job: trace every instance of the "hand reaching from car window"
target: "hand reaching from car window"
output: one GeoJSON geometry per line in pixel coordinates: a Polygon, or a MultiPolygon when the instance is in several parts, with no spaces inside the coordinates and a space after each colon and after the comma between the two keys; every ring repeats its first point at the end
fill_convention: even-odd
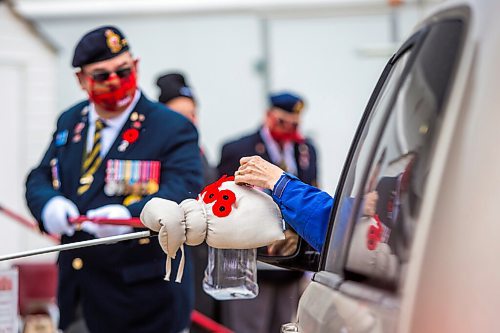
{"type": "Polygon", "coordinates": [[[235,183],[240,185],[244,184],[251,185],[267,189],[272,190],[279,179],[284,172],[282,169],[267,161],[258,156],[253,156],[249,157],[244,157],[240,159],[240,167],[235,173],[235,183]]]}

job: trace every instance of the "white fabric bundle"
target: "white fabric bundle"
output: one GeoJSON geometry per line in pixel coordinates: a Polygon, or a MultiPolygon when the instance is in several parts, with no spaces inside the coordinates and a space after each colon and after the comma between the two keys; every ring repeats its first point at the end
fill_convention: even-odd
{"type": "Polygon", "coordinates": [[[207,232],[206,241],[209,246],[222,249],[252,249],[271,244],[275,241],[285,239],[281,212],[270,196],[260,191],[250,187],[236,185],[233,181],[221,183],[220,190],[230,190],[235,194],[236,200],[231,212],[227,217],[218,217],[212,212],[218,207],[213,204],[206,205],[208,211],[207,216],[207,224],[208,228],[207,232]]]}
{"type": "Polygon", "coordinates": [[[145,206],[140,215],[142,223],[152,230],[159,233],[158,237],[160,245],[167,255],[166,272],[166,280],[170,279],[171,259],[175,259],[179,247],[182,252],[182,257],[176,280],[176,282],[181,282],[184,263],[183,243],[193,246],[201,244],[205,239],[211,247],[223,249],[251,249],[271,244],[275,241],[284,239],[283,226],[281,212],[270,196],[250,187],[237,185],[223,177],[218,181],[206,187],[197,199],[186,199],[179,205],[172,201],[159,198],[152,198],[145,206]]]}

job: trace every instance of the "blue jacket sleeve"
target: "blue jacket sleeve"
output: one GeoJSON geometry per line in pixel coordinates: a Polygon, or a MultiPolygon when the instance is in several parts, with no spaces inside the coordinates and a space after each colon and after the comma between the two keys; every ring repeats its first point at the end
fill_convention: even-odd
{"type": "Polygon", "coordinates": [[[296,232],[318,251],[321,251],[327,232],[330,213],[333,206],[334,199],[328,194],[310,185],[304,183],[294,176],[286,173],[284,173],[277,182],[272,193],[273,200],[277,203],[282,213],[284,220],[293,227],[296,232]]]}

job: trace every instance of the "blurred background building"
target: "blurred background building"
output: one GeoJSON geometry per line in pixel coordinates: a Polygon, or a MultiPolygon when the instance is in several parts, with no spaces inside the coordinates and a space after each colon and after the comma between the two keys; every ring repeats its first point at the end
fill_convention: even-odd
{"type": "MultiPolygon", "coordinates": [[[[147,96],[156,100],[158,92],[155,82],[158,75],[168,71],[181,71],[187,74],[199,100],[201,140],[212,164],[218,163],[220,143],[239,135],[260,123],[267,105],[267,92],[288,89],[301,93],[307,100],[303,132],[314,140],[319,150],[320,166],[320,187],[333,194],[355,130],[370,94],[383,67],[398,45],[411,31],[414,25],[437,0],[161,0],[0,0],[0,101],[2,162],[0,166],[0,206],[11,209],[25,217],[30,217],[24,202],[24,181],[29,169],[38,163],[54,129],[56,116],[66,107],[86,97],[79,89],[70,64],[74,46],[83,33],[99,25],[110,24],[119,26],[127,35],[134,54],[140,58],[139,70],[140,84],[147,96]]],[[[50,242],[20,226],[0,211],[2,230],[0,254],[39,247],[50,242]]]]}

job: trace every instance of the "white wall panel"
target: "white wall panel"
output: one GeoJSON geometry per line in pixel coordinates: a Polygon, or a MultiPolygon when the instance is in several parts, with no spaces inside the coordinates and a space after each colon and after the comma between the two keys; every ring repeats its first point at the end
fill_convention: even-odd
{"type": "Polygon", "coordinates": [[[307,107],[304,113],[303,126],[305,134],[313,138],[319,151],[320,165],[320,186],[333,195],[347,153],[355,131],[373,88],[389,56],[369,57],[361,54],[360,50],[372,45],[383,45],[389,42],[389,29],[387,15],[381,15],[301,19],[275,20],[270,27],[271,37],[271,85],[273,89],[291,89],[303,95],[307,101],[307,107]]]}
{"type": "MultiPolygon", "coordinates": [[[[24,22],[14,15],[5,5],[0,3],[0,72],[0,122],[1,126],[0,135],[0,148],[2,159],[0,166],[0,205],[17,213],[27,218],[31,218],[25,204],[24,193],[24,184],[28,170],[34,166],[41,157],[41,153],[48,141],[47,131],[52,125],[55,114],[55,79],[54,52],[33,33],[24,22]]],[[[0,235],[0,254],[40,247],[51,243],[37,233],[29,230],[0,212],[0,224],[2,228],[0,235]]],[[[53,256],[33,258],[35,260],[53,260],[53,256]]],[[[11,264],[1,262],[2,266],[11,264]]]]}

